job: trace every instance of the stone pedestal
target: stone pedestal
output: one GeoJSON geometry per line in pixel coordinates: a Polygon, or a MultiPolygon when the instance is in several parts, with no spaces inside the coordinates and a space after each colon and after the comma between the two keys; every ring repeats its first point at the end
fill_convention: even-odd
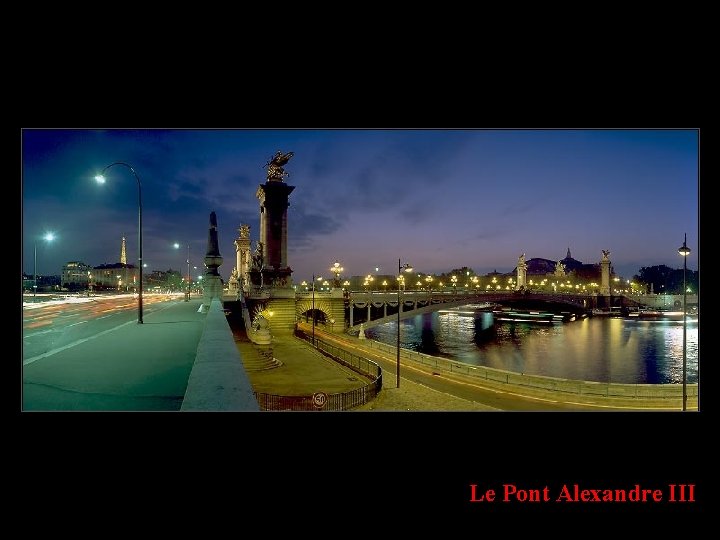
{"type": "Polygon", "coordinates": [[[207,311],[213,298],[216,298],[222,302],[223,294],[223,283],[218,271],[218,267],[222,264],[223,259],[219,252],[217,230],[217,220],[215,212],[211,212],[208,239],[208,245],[206,254],[204,259],[206,270],[203,280],[204,293],[203,298],[203,310],[207,311]]]}
{"type": "Polygon", "coordinates": [[[260,345],[269,345],[272,341],[272,334],[271,334],[268,321],[264,317],[258,316],[255,320],[250,330],[246,333],[253,343],[260,345]]]}
{"type": "Polygon", "coordinates": [[[274,181],[268,180],[265,184],[261,184],[257,190],[256,195],[260,202],[260,241],[263,246],[263,256],[262,267],[278,271],[287,269],[287,209],[289,205],[288,198],[290,193],[294,190],[296,186],[290,186],[281,181],[274,181]]]}

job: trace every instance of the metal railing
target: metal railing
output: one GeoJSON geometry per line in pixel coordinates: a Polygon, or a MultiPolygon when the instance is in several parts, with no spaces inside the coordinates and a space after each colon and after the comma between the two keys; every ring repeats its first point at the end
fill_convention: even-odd
{"type": "MultiPolygon", "coordinates": [[[[370,383],[362,387],[350,391],[330,394],[322,394],[320,400],[318,395],[285,396],[263,393],[253,392],[261,410],[268,411],[345,411],[363,405],[378,395],[382,388],[382,368],[373,361],[340,348],[316,337],[315,340],[316,348],[325,355],[345,366],[371,379],[370,383]]],[[[295,336],[311,343],[311,338],[301,331],[296,331],[295,336]]]]}

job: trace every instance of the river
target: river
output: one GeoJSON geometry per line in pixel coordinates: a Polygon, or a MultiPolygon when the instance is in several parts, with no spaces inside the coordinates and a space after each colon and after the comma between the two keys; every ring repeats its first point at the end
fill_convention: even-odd
{"type": "MultiPolygon", "coordinates": [[[[464,306],[457,309],[434,312],[401,321],[401,347],[476,365],[480,365],[523,373],[589,381],[623,383],[682,383],[683,333],[683,322],[658,321],[642,321],[630,319],[598,317],[563,323],[544,324],[495,321],[491,312],[475,311],[474,306],[464,306]]],[[[687,324],[686,348],[688,384],[697,382],[698,350],[698,326],[696,320],[687,324]]],[[[368,338],[395,345],[397,337],[397,322],[392,322],[365,329],[368,338]]]]}

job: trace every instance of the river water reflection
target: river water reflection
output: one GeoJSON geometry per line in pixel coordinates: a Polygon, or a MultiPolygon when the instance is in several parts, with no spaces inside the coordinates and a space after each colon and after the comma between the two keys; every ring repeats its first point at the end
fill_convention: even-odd
{"type": "MultiPolygon", "coordinates": [[[[494,321],[492,313],[476,311],[469,305],[458,309],[429,313],[401,321],[401,346],[410,349],[467,363],[531,374],[592,381],[622,383],[682,383],[683,329],[682,322],[655,322],[616,318],[590,318],[568,323],[543,324],[494,321]]],[[[688,322],[687,329],[687,383],[697,383],[698,329],[696,321],[688,322]]],[[[366,337],[393,345],[397,343],[397,323],[392,322],[366,329],[366,337]]]]}

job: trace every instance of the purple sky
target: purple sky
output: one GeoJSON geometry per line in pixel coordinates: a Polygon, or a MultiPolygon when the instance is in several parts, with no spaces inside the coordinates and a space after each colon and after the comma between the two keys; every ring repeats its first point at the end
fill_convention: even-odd
{"type": "Polygon", "coordinates": [[[234,240],[240,223],[250,223],[253,246],[259,235],[259,204],[254,192],[265,179],[264,165],[277,150],[296,153],[286,167],[288,184],[297,186],[290,196],[288,261],[297,284],[313,273],[330,277],[328,269],[337,258],[344,266],[346,275],[366,275],[379,266],[381,273],[395,273],[398,257],[423,273],[437,273],[468,265],[479,273],[512,271],[519,256],[563,259],[569,246],[573,257],[586,263],[599,262],[602,249],[609,249],[617,273],[631,278],[641,267],[662,264],[678,268],[683,264],[677,251],[687,231],[690,254],[687,267],[697,269],[698,205],[698,132],[694,130],[28,130],[22,130],[23,199],[23,271],[33,273],[33,244],[37,240],[38,274],[59,274],[65,261],[80,260],[93,266],[120,261],[120,238],[126,235],[129,263],[137,260],[137,182],[125,167],[112,167],[101,187],[93,176],[111,162],[125,161],[135,168],[143,184],[143,256],[149,270],[184,269],[186,248],[175,250],[172,243],[190,244],[191,264],[202,268],[210,211],[217,212],[221,253],[225,260],[219,271],[226,280],[235,264],[234,240]],[[50,245],[41,238],[49,230],[58,236],[50,245]]]}

